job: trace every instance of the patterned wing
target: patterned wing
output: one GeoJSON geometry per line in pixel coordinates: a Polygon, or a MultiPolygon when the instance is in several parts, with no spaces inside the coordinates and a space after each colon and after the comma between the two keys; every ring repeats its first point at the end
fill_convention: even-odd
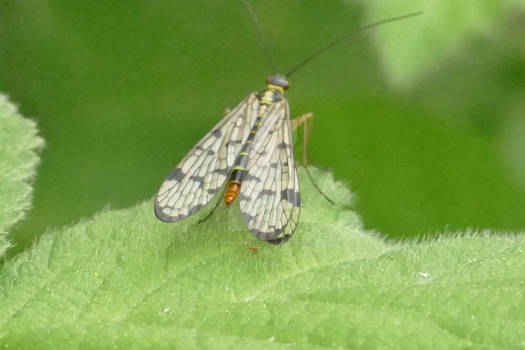
{"type": "Polygon", "coordinates": [[[239,152],[242,145],[248,137],[251,128],[255,122],[259,106],[259,102],[255,94],[251,94],[232,111],[227,115],[205,136],[195,146],[166,178],[160,188],[155,199],[155,214],[161,220],[167,222],[175,222],[194,214],[207,204],[223,185],[232,168],[236,156],[239,152]]]}
{"type": "Polygon", "coordinates": [[[244,221],[254,236],[274,244],[280,244],[286,242],[295,231],[299,219],[300,209],[300,201],[298,177],[293,153],[292,138],[289,115],[288,102],[284,99],[271,105],[255,137],[247,166],[248,172],[243,181],[240,198],[240,206],[244,221]]]}

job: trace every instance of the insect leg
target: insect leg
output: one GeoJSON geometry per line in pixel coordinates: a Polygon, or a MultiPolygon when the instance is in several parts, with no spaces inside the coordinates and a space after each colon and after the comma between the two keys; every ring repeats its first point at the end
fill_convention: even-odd
{"type": "Polygon", "coordinates": [[[331,204],[335,204],[319,187],[315,182],[308,168],[307,149],[308,138],[311,130],[311,125],[313,122],[313,113],[307,113],[291,120],[292,131],[302,125],[303,127],[303,155],[302,164],[307,174],[315,189],[331,204]]]}

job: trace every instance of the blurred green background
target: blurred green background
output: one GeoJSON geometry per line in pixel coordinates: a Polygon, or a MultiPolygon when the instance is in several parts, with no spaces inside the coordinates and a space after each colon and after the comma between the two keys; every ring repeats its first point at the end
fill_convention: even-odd
{"type": "MultiPolygon", "coordinates": [[[[452,1],[252,1],[281,73],[330,40],[370,22],[423,9],[424,15],[368,31],[333,49],[292,76],[288,95],[293,115],[314,111],[315,121],[309,148],[311,163],[334,170],[335,177],[348,183],[358,199],[355,206],[366,226],[395,239],[469,228],[520,230],[525,227],[525,8],[519,1],[475,1],[460,5],[452,1]]],[[[250,91],[263,89],[266,75],[271,74],[242,1],[185,0],[172,2],[144,0],[78,1],[0,1],[0,89],[19,105],[22,113],[37,120],[46,144],[35,185],[34,209],[10,236],[17,246],[11,255],[27,248],[45,229],[72,223],[105,207],[124,208],[152,197],[165,176],[187,152],[222,116],[223,109],[238,104],[250,91]]]]}

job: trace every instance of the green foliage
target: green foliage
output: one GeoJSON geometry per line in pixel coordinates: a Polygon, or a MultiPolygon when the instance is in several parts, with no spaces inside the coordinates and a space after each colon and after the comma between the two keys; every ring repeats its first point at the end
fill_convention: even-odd
{"type": "Polygon", "coordinates": [[[32,188],[29,182],[34,176],[39,159],[37,153],[44,145],[43,140],[37,136],[36,123],[23,117],[5,95],[0,94],[0,212],[0,258],[5,252],[11,245],[7,237],[7,231],[23,218],[31,203],[32,188]]]}
{"type": "MultiPolygon", "coordinates": [[[[456,231],[420,241],[390,243],[363,228],[348,188],[334,182],[330,174],[312,169],[321,188],[338,203],[330,207],[301,173],[303,208],[299,228],[291,241],[280,247],[253,240],[241,221],[238,208],[221,208],[206,224],[196,224],[198,216],[169,226],[154,218],[151,200],[124,210],[106,210],[69,227],[50,229],[31,247],[3,264],[0,277],[0,345],[11,348],[324,348],[522,348],[525,343],[524,233],[456,231]]],[[[414,11],[425,10],[425,15],[368,32],[328,52],[292,78],[289,94],[293,115],[314,111],[316,118],[309,148],[313,163],[332,167],[337,177],[350,181],[360,200],[355,204],[368,227],[379,227],[384,234],[398,237],[432,233],[449,224],[452,228],[479,227],[522,228],[525,222],[525,170],[523,159],[525,54],[520,16],[523,2],[384,1],[336,2],[267,0],[253,3],[280,69],[286,69],[329,40],[369,22],[414,11]]],[[[39,179],[39,196],[31,219],[12,237],[28,247],[38,233],[91,214],[107,203],[123,208],[152,195],[164,175],[220,117],[222,108],[235,106],[250,90],[262,88],[267,71],[249,18],[238,0],[215,2],[196,0],[173,3],[120,0],[104,2],[37,1],[5,3],[0,12],[0,88],[22,102],[27,113],[36,116],[50,146],[39,179]]],[[[33,177],[41,142],[33,122],[22,118],[4,96],[0,98],[0,255],[9,245],[4,234],[27,212],[31,191],[28,181],[33,177]]]]}
{"type": "Polygon", "coordinates": [[[363,230],[357,216],[347,209],[352,197],[344,186],[333,182],[330,174],[312,169],[318,183],[338,204],[334,207],[320,197],[301,170],[303,209],[300,225],[294,237],[286,245],[274,246],[253,239],[240,222],[238,208],[223,208],[206,223],[196,224],[197,217],[174,224],[165,224],[155,219],[150,200],[129,209],[105,211],[68,228],[48,232],[28,251],[6,263],[1,274],[0,342],[10,348],[207,348],[211,349],[240,348],[393,348],[411,349],[432,348],[506,348],[522,346],[525,341],[522,326],[525,321],[524,264],[525,235],[462,234],[423,242],[392,245],[363,230]]]}
{"type": "Polygon", "coordinates": [[[380,59],[390,80],[396,84],[408,86],[416,80],[436,69],[438,62],[445,59],[457,49],[462,47],[474,37],[486,37],[493,34],[509,15],[525,8],[523,1],[515,0],[489,1],[467,1],[459,3],[453,0],[421,0],[417,1],[381,0],[363,1],[367,20],[381,18],[386,13],[399,14],[422,11],[422,15],[402,23],[397,23],[391,26],[386,30],[379,30],[374,32],[376,42],[381,49],[380,59]]]}
{"type": "MultiPolygon", "coordinates": [[[[281,73],[327,42],[370,22],[423,9],[425,15],[366,31],[326,53],[291,77],[288,93],[293,116],[312,111],[316,115],[309,148],[311,163],[333,169],[336,178],[347,181],[359,199],[356,205],[366,227],[376,229],[394,238],[433,234],[447,228],[464,231],[467,227],[518,230],[525,228],[525,169],[522,165],[524,105],[519,103],[525,94],[525,54],[522,0],[506,1],[373,1],[268,0],[251,2],[281,73]]],[[[33,0],[5,2],[0,12],[0,89],[24,106],[24,113],[38,117],[39,128],[49,147],[39,171],[34,210],[12,235],[19,252],[30,246],[36,236],[50,227],[60,227],[91,215],[105,205],[123,209],[152,196],[164,176],[220,118],[224,108],[231,108],[251,91],[262,89],[268,69],[252,24],[240,0],[181,0],[176,2],[132,0],[78,2],[33,0]]]]}

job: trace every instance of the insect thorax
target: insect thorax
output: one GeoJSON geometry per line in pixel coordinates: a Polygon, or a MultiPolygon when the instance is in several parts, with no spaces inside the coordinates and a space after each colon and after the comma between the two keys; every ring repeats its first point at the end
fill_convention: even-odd
{"type": "Polygon", "coordinates": [[[271,84],[268,84],[267,88],[264,90],[256,94],[256,96],[261,103],[261,105],[267,105],[265,106],[271,105],[271,104],[282,100],[283,98],[283,90],[281,87],[275,86],[271,84]]]}

